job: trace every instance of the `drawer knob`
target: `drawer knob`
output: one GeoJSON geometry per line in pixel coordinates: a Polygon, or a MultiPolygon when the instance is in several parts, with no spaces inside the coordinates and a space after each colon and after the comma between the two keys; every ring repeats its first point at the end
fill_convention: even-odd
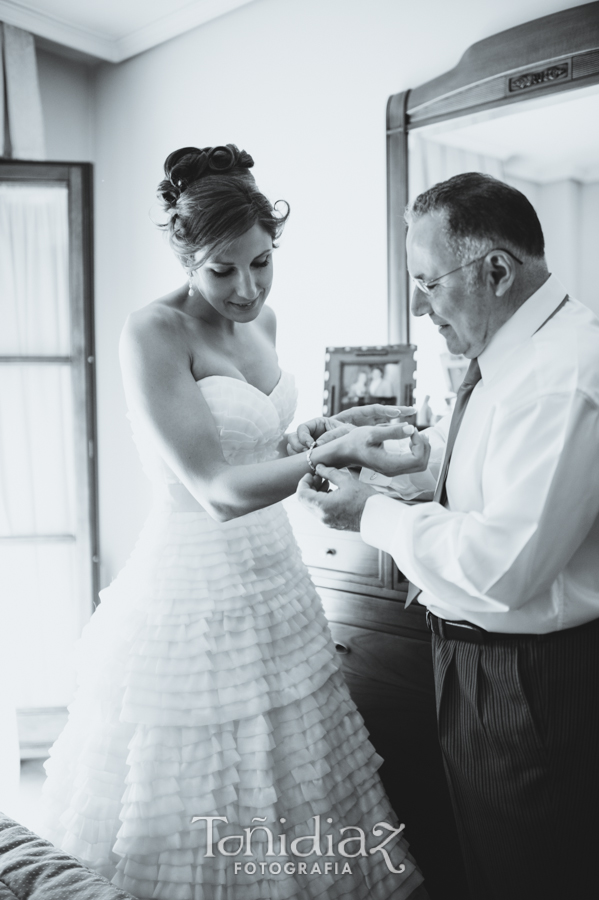
{"type": "Polygon", "coordinates": [[[335,649],[337,653],[342,654],[347,654],[350,652],[350,648],[344,644],[339,642],[335,642],[335,649]]]}
{"type": "Polygon", "coordinates": [[[326,555],[333,556],[337,554],[337,550],[334,548],[327,548],[325,552],[326,555]]]}

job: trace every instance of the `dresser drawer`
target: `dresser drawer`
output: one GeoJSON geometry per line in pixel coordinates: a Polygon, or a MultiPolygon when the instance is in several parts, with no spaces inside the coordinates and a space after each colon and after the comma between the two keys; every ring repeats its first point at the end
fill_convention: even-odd
{"type": "Polygon", "coordinates": [[[294,498],[290,498],[284,504],[290,519],[296,539],[300,548],[304,562],[308,567],[356,577],[365,583],[382,584],[382,563],[380,551],[364,543],[358,533],[341,531],[330,529],[323,525],[294,498]]]}
{"type": "Polygon", "coordinates": [[[392,634],[387,634],[345,624],[328,622],[337,652],[342,662],[343,670],[349,682],[357,677],[373,685],[373,690],[390,690],[395,695],[397,703],[401,706],[401,698],[409,695],[411,699],[420,695],[423,700],[431,697],[433,692],[430,640],[427,645],[420,640],[392,634]],[[375,681],[379,683],[378,689],[374,685],[375,681]]]}
{"type": "Polygon", "coordinates": [[[380,573],[379,551],[365,544],[357,534],[331,531],[326,534],[308,534],[300,532],[295,533],[305,564],[311,567],[318,567],[357,575],[371,579],[379,579],[380,573]]]}

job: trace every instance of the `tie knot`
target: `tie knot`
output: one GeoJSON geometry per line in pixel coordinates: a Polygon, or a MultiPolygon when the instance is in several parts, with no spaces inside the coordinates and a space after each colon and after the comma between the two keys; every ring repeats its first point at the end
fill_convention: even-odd
{"type": "Polygon", "coordinates": [[[473,388],[481,379],[481,373],[477,358],[472,358],[461,386],[467,388],[473,388]]]}

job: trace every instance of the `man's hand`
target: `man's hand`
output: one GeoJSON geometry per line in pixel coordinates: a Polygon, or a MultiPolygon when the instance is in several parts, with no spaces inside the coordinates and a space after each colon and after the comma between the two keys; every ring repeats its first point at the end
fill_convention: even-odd
{"type": "Polygon", "coordinates": [[[388,424],[369,427],[354,428],[336,439],[337,430],[322,435],[317,442],[317,446],[330,448],[330,459],[326,456],[322,462],[327,463],[331,462],[338,467],[360,465],[390,477],[424,471],[427,467],[430,454],[430,444],[425,436],[409,425],[394,425],[388,424]],[[385,442],[404,439],[410,437],[409,450],[393,450],[385,447],[385,442]]]}
{"type": "Polygon", "coordinates": [[[319,438],[326,433],[341,428],[345,429],[340,434],[347,433],[351,428],[400,421],[404,418],[415,414],[415,407],[389,406],[382,404],[372,404],[360,407],[354,407],[344,411],[333,417],[318,417],[300,425],[295,433],[288,436],[288,442],[287,453],[291,455],[306,451],[319,438]]]}
{"type": "Polygon", "coordinates": [[[298,484],[297,494],[299,501],[315,515],[325,525],[338,530],[359,531],[362,514],[367,500],[378,492],[364,484],[351,475],[341,472],[334,468],[317,465],[317,476],[305,475],[298,484]],[[337,486],[336,490],[324,492],[320,488],[327,481],[337,486]]]}

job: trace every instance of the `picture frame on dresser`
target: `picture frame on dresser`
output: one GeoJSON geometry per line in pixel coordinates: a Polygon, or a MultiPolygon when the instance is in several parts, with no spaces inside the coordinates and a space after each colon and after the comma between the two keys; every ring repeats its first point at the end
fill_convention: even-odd
{"type": "Polygon", "coordinates": [[[323,415],[333,416],[348,408],[375,403],[390,405],[411,406],[413,401],[416,365],[414,356],[415,346],[408,344],[391,344],[386,345],[347,347],[327,347],[325,357],[325,379],[323,399],[323,415]]]}

